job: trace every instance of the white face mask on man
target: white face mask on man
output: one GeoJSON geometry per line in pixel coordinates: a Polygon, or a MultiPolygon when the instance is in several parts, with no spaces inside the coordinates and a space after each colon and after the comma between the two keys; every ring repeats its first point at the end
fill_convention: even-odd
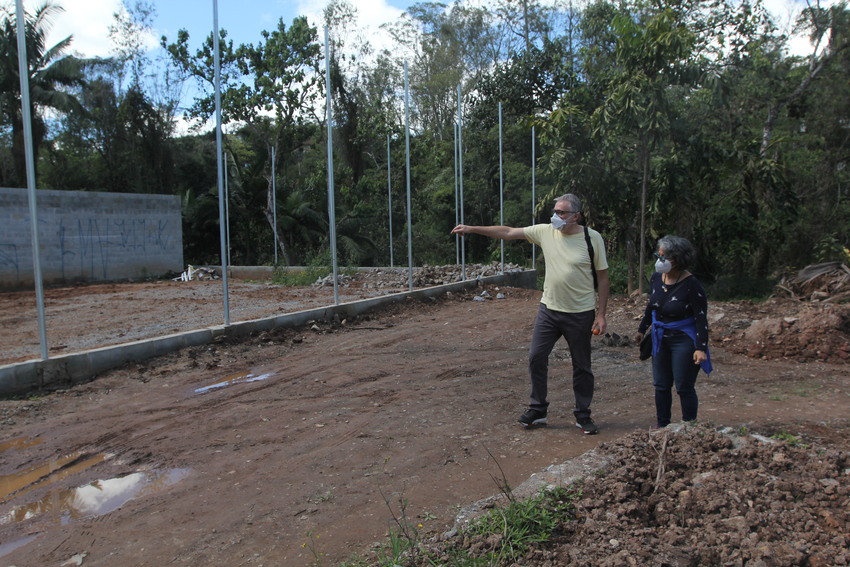
{"type": "Polygon", "coordinates": [[[655,264],[656,273],[657,272],[664,274],[668,273],[672,270],[672,265],[670,261],[665,259],[665,260],[658,259],[655,264]]]}
{"type": "Polygon", "coordinates": [[[568,223],[561,218],[557,213],[553,213],[551,220],[552,225],[556,230],[562,228],[568,224],[568,223]]]}
{"type": "MultiPolygon", "coordinates": [[[[550,220],[553,227],[558,230],[568,225],[575,224],[577,223],[577,218],[573,220],[566,220],[556,213],[553,214],[550,220]]],[[[566,216],[570,217],[574,215],[571,214],[566,216]]]]}

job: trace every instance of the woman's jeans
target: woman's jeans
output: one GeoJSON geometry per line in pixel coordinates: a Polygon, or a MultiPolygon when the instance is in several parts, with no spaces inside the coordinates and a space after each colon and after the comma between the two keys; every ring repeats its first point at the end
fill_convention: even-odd
{"type": "Polygon", "coordinates": [[[701,367],[694,363],[693,356],[695,348],[692,338],[684,334],[670,336],[664,336],[660,349],[653,358],[653,383],[655,390],[655,398],[657,425],[666,427],[671,421],[672,397],[672,387],[675,386],[680,399],[683,421],[692,421],[697,419],[698,399],[695,387],[696,379],[701,367]]]}

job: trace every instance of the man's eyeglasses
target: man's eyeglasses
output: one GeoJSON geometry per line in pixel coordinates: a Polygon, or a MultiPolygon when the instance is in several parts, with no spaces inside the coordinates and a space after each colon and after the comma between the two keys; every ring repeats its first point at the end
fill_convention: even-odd
{"type": "Polygon", "coordinates": [[[575,211],[571,211],[554,209],[553,212],[557,215],[562,217],[568,215],[578,213],[575,211]]]}

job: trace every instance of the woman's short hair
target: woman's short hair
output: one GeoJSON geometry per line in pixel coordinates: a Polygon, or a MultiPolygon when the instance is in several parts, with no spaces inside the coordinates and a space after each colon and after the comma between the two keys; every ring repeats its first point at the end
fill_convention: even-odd
{"type": "Polygon", "coordinates": [[[693,264],[696,256],[696,251],[692,244],[686,239],[678,236],[671,235],[667,235],[657,240],[657,245],[658,249],[663,249],[667,258],[675,262],[676,266],[679,270],[684,270],[693,264]]]}

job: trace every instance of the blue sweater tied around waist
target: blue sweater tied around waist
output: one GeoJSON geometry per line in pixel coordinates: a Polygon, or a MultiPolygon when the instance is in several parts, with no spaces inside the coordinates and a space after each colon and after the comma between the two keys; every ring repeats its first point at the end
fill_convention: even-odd
{"type": "MultiPolygon", "coordinates": [[[[650,331],[652,334],[652,357],[656,356],[661,344],[665,330],[675,330],[684,332],[693,340],[695,345],[697,340],[695,318],[691,317],[684,319],[665,323],[656,320],[656,315],[654,310],[652,316],[653,321],[650,331]]],[[[708,349],[706,347],[706,360],[700,363],[700,367],[709,375],[713,369],[708,349]]]]}

